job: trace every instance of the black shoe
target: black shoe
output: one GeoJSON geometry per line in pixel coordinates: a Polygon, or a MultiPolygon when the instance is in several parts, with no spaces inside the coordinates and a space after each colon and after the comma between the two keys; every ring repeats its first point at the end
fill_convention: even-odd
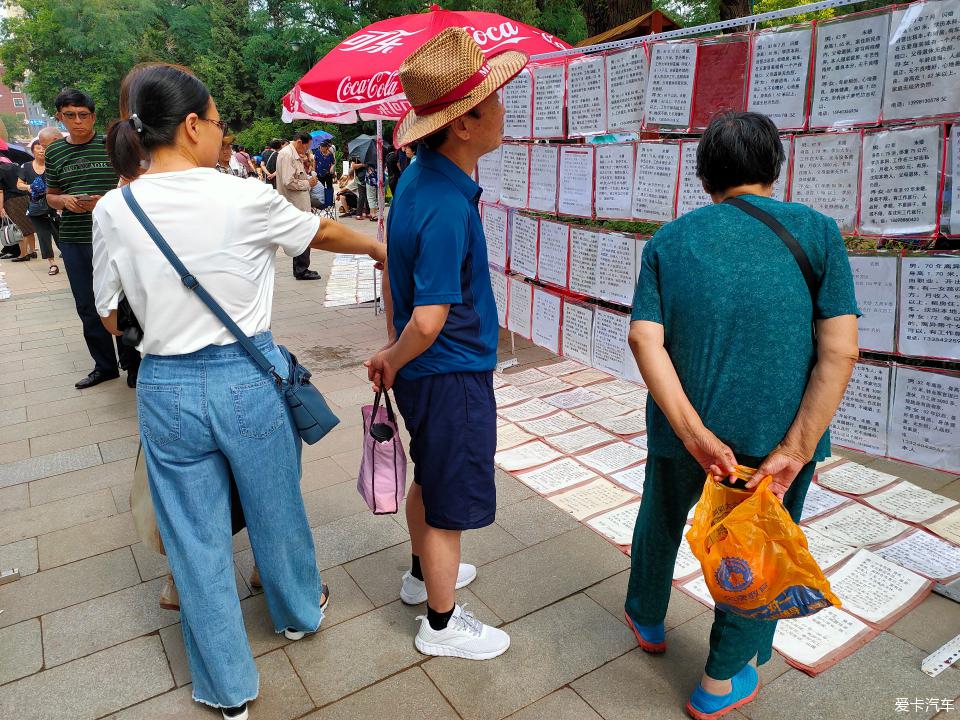
{"type": "Polygon", "coordinates": [[[136,388],[138,376],[138,369],[127,371],[126,383],[129,388],[136,388]]]}
{"type": "Polygon", "coordinates": [[[31,260],[35,256],[28,253],[28,254],[13,258],[10,262],[23,262],[31,260]]]}
{"type": "Polygon", "coordinates": [[[245,702],[243,705],[229,708],[221,708],[222,716],[225,720],[248,720],[247,704],[245,702]]]}
{"type": "Polygon", "coordinates": [[[308,270],[303,273],[299,275],[295,275],[296,280],[316,280],[321,279],[321,275],[313,270],[308,270]]]}
{"type": "Polygon", "coordinates": [[[110,371],[94,370],[86,377],[74,384],[76,389],[86,389],[94,386],[106,381],[115,379],[119,377],[119,370],[110,371]]]}
{"type": "Polygon", "coordinates": [[[19,256],[19,252],[9,252],[5,250],[5,251],[0,252],[0,259],[10,259],[15,258],[19,256]]]}

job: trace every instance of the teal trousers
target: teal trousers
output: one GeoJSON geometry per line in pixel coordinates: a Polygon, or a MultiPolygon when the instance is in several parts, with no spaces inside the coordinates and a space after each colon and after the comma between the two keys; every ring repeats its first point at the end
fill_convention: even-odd
{"type": "MultiPolygon", "coordinates": [[[[631,555],[631,571],[625,607],[627,613],[637,625],[656,625],[664,622],[670,597],[673,571],[679,546],[686,531],[685,523],[689,511],[700,498],[705,480],[705,472],[690,454],[680,458],[651,455],[647,459],[643,497],[634,531],[631,555]]],[[[710,648],[705,670],[710,677],[720,680],[730,679],[756,655],[758,664],[766,663],[771,657],[776,621],[750,619],[716,610],[710,637],[710,648]]],[[[805,465],[785,495],[784,506],[795,521],[799,521],[804,501],[817,463],[811,462],[805,465]]],[[[764,458],[737,455],[738,463],[757,468],[764,458]]]]}

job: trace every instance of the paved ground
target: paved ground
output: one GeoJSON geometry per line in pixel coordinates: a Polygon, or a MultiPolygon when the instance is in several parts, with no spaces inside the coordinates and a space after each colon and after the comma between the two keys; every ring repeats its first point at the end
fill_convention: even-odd
{"type": "MultiPolygon", "coordinates": [[[[251,643],[261,672],[261,698],[251,706],[255,720],[412,719],[610,720],[683,717],[682,706],[703,665],[711,615],[701,605],[675,591],[668,620],[670,651],[657,659],[642,654],[620,618],[629,559],[507,475],[498,476],[498,524],[465,536],[464,557],[480,566],[479,579],[459,595],[483,620],[507,627],[514,644],[504,657],[484,663],[421,657],[412,644],[419,608],[406,608],[397,599],[400,577],[409,560],[403,517],[374,517],[367,512],[354,489],[359,443],[359,405],[371,396],[358,364],[383,342],[382,320],[369,308],[323,308],[324,282],[295,283],[285,257],[279,264],[273,331],[315,371],[315,378],[342,418],[342,426],[304,453],[303,490],[324,579],[335,590],[331,609],[318,636],[293,644],[272,633],[262,597],[247,587],[252,558],[246,538],[236,540],[237,581],[251,643]]],[[[0,305],[0,567],[18,566],[26,577],[0,588],[0,720],[209,720],[219,715],[192,703],[177,614],[157,608],[165,561],[139,544],[130,516],[128,495],[137,443],[134,394],[120,380],[79,392],[72,384],[91,369],[64,274],[49,280],[41,263],[1,263],[15,296],[0,305]]],[[[924,698],[922,711],[911,705],[908,715],[930,717],[937,713],[931,698],[955,698],[960,692],[960,670],[952,668],[933,681],[919,671],[920,659],[960,631],[960,606],[933,595],[906,618],[851,657],[814,679],[790,668],[778,655],[764,668],[762,696],[734,718],[894,718],[897,698],[924,698]]],[[[960,500],[960,478],[879,460],[871,463],[960,500]]],[[[517,345],[521,365],[548,359],[540,349],[517,345]]],[[[331,257],[319,252],[313,266],[326,275],[331,257]]]]}

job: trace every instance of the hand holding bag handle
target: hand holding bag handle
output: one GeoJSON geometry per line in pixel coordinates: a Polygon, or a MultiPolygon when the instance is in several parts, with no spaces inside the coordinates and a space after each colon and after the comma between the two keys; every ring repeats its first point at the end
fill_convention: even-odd
{"type": "Polygon", "coordinates": [[[310,371],[298,363],[295,357],[282,345],[278,347],[288,361],[290,372],[287,378],[280,377],[274,366],[259,350],[240,328],[183,264],[135,199],[129,184],[122,187],[121,193],[130,210],[181,278],[181,282],[198,296],[233,335],[258,366],[274,378],[275,382],[284,387],[284,395],[298,431],[303,440],[309,444],[317,442],[339,423],[339,419],[333,414],[322,395],[309,381],[310,371]]]}

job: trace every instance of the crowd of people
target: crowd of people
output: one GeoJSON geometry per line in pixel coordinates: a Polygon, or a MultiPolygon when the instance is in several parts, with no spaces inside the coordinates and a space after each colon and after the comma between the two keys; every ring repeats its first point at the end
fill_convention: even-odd
{"type": "MultiPolygon", "coordinates": [[[[283,395],[282,381],[293,369],[270,331],[277,250],[291,257],[297,279],[320,277],[309,269],[311,249],[368,255],[384,267],[385,346],[365,363],[374,390],[392,391],[409,434],[414,476],[404,507],[411,543],[410,567],[397,582],[402,602],[427,605],[413,640],[422,654],[488,661],[509,649],[509,633],[483,623],[456,602],[455,591],[476,579],[477,567],[461,561],[461,534],[495,522],[496,405],[492,382],[499,332],[474,173],[479,158],[500,146],[504,113],[497,91],[526,66],[527,56],[511,50],[486,59],[468,32],[451,27],[406,58],[398,76],[412,109],[398,124],[383,179],[357,156],[338,174],[336,148],[305,133],[272,142],[257,156],[234,143],[206,86],[186,69],[161,63],[136,66],[123,81],[120,118],[104,136],[95,131],[96,107],[87,93],[65,89],[55,106],[68,137],[40,133],[32,162],[14,171],[1,167],[4,215],[22,227],[29,257],[34,234],[54,270],[51,237],[57,239],[94,368],[76,387],[90,387],[127,371],[127,384],[136,386],[141,440],[156,518],[177,591],[165,601],[178,607],[195,700],[220,709],[226,719],[246,718],[260,687],[234,584],[232,533],[246,525],[274,629],[294,642],[318,631],[333,591],[321,578],[300,489],[301,443],[283,395]],[[386,246],[317,211],[338,202],[344,216],[378,217],[378,184],[385,179],[393,191],[386,246]],[[199,282],[273,366],[268,375],[193,291],[199,282]],[[169,262],[148,228],[153,227],[189,272],[185,275],[169,262]],[[135,348],[119,341],[132,316],[142,332],[135,348]]],[[[715,203],[668,223],[645,246],[635,293],[629,342],[649,391],[647,480],[634,534],[625,614],[642,651],[657,654],[667,651],[664,623],[675,561],[687,514],[698,498],[705,473],[727,478],[739,463],[758,468],[750,487],[766,476],[796,521],[818,460],[829,455],[829,425],[857,359],[857,308],[849,263],[835,222],[806,207],[770,197],[785,156],[774,124],[762,114],[731,113],[715,118],[699,142],[696,173],[715,203]],[[733,197],[774,218],[798,244],[818,278],[809,289],[784,241],[766,224],[726,201],[733,197]]],[[[717,718],[752,700],[760,689],[756,667],[770,659],[775,623],[716,611],[704,673],[685,708],[694,719],[717,718]]]]}

